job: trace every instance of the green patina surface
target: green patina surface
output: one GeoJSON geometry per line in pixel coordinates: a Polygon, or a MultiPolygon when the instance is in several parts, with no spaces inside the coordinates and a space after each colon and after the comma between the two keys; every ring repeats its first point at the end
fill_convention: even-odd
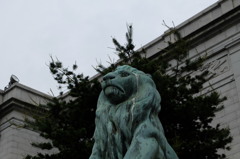
{"type": "Polygon", "coordinates": [[[126,65],[118,67],[114,72],[109,73],[103,77],[102,87],[102,91],[99,97],[96,113],[96,127],[94,135],[95,142],[90,159],[178,159],[177,155],[168,143],[166,138],[164,135],[164,131],[158,116],[161,107],[160,102],[161,98],[151,77],[143,72],[126,65]]]}

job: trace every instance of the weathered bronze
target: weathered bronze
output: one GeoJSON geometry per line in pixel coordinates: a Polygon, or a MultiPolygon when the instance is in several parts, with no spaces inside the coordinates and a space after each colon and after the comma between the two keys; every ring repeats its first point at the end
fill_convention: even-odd
{"type": "Polygon", "coordinates": [[[178,159],[177,155],[168,143],[164,133],[164,131],[158,116],[161,107],[160,102],[161,98],[151,77],[143,72],[126,65],[118,67],[114,72],[109,73],[103,77],[102,87],[102,91],[99,97],[96,113],[96,127],[94,135],[95,142],[90,159],[178,159]]]}

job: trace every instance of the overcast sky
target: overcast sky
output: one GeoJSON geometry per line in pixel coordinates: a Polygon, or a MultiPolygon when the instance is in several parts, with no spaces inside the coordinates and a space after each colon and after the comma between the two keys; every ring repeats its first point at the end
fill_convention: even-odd
{"type": "Polygon", "coordinates": [[[96,65],[98,60],[104,62],[108,60],[108,56],[117,59],[114,53],[111,37],[117,38],[119,42],[124,43],[125,41],[126,23],[132,24],[134,29],[134,43],[137,49],[163,34],[163,32],[168,29],[162,25],[163,19],[167,24],[171,25],[173,20],[176,26],[216,2],[218,0],[117,0],[22,0],[0,0],[0,69],[0,89],[2,89],[7,85],[12,74],[16,75],[19,79],[20,83],[49,94],[51,88],[56,96],[58,95],[57,84],[53,79],[47,66],[50,60],[50,55],[59,59],[66,66],[72,66],[76,61],[79,67],[78,72],[82,72],[86,75],[92,76],[96,73],[92,66],[96,65]]]}

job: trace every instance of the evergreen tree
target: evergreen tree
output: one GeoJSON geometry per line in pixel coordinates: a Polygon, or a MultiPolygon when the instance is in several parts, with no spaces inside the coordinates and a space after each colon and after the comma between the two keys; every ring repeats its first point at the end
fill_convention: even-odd
{"type": "Polygon", "coordinates": [[[43,150],[50,150],[56,147],[59,151],[59,153],[51,154],[39,153],[35,156],[28,155],[25,159],[72,159],[70,158],[79,159],[87,159],[90,155],[93,143],[92,138],[95,127],[94,122],[95,114],[95,110],[97,103],[98,96],[101,90],[100,85],[97,79],[91,80],[87,77],[82,74],[77,74],[74,72],[77,68],[76,64],[73,65],[72,70],[63,67],[61,62],[57,60],[52,60],[50,63],[50,70],[53,75],[55,80],[60,84],[60,87],[66,87],[70,91],[66,94],[60,93],[62,95],[59,97],[54,97],[48,104],[38,106],[46,110],[45,112],[34,116],[35,120],[26,120],[27,123],[26,126],[32,128],[36,131],[40,132],[40,136],[41,136],[49,140],[49,142],[33,143],[33,146],[37,147],[43,150]],[[66,95],[68,99],[63,99],[66,95]]]}
{"type": "MultiPolygon", "coordinates": [[[[163,125],[167,139],[180,158],[191,159],[223,159],[227,157],[223,154],[217,153],[219,149],[230,150],[228,145],[232,140],[229,129],[220,127],[220,125],[212,126],[211,123],[217,111],[223,109],[222,103],[226,98],[221,96],[214,89],[210,92],[200,95],[203,88],[203,84],[208,81],[208,72],[206,71],[197,75],[192,74],[201,67],[206,57],[200,57],[194,61],[187,58],[190,40],[182,39],[177,30],[169,28],[170,30],[169,34],[175,35],[175,43],[169,42],[167,49],[161,50],[159,57],[147,58],[144,50],[139,51],[135,51],[132,36],[132,26],[130,25],[126,34],[127,44],[121,45],[115,38],[113,41],[121,62],[111,64],[109,67],[105,67],[101,64],[95,69],[103,75],[112,70],[118,65],[127,64],[152,75],[152,77],[162,98],[161,105],[162,108],[159,117],[163,125]],[[174,65],[169,64],[174,62],[174,65]]],[[[87,159],[91,152],[92,138],[94,127],[94,114],[96,107],[97,97],[101,90],[99,84],[96,80],[90,80],[82,75],[77,75],[62,66],[61,62],[53,60],[50,64],[50,70],[59,84],[67,85],[70,91],[69,95],[75,98],[67,102],[59,98],[54,98],[52,102],[42,107],[48,110],[44,117],[40,116],[36,118],[35,122],[29,122],[30,126],[41,132],[41,136],[51,140],[53,142],[33,144],[41,148],[47,147],[49,149],[55,147],[59,149],[59,153],[52,155],[39,154],[36,156],[28,156],[27,159],[63,159],[76,158],[87,159]]],[[[73,69],[75,70],[77,66],[74,64],[73,69]]]]}
{"type": "Polygon", "coordinates": [[[113,39],[113,43],[115,44],[117,53],[122,60],[120,63],[122,64],[126,63],[142,71],[151,75],[162,98],[161,105],[161,110],[159,117],[163,125],[167,139],[180,158],[191,159],[205,159],[209,158],[214,159],[222,159],[226,158],[225,154],[217,153],[219,149],[229,150],[230,148],[228,144],[233,141],[228,128],[220,128],[220,125],[212,126],[211,123],[215,115],[215,113],[223,108],[222,102],[227,98],[222,96],[214,90],[201,95],[200,94],[203,88],[203,84],[207,82],[209,73],[205,71],[200,74],[193,75],[203,64],[206,57],[200,57],[194,60],[188,59],[187,57],[191,41],[188,39],[182,39],[180,33],[174,28],[169,28],[169,33],[174,37],[173,42],[168,42],[169,46],[165,49],[160,51],[159,56],[153,59],[149,58],[146,58],[144,50],[138,51],[134,51],[134,46],[132,43],[132,26],[129,26],[126,35],[127,44],[122,45],[115,39],[113,39]]]}

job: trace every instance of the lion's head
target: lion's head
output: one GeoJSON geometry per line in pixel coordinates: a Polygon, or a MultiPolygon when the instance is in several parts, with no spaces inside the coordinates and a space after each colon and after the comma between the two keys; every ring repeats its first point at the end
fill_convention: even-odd
{"type": "Polygon", "coordinates": [[[151,109],[153,108],[157,114],[160,110],[160,96],[152,79],[151,76],[130,66],[126,65],[122,66],[120,66],[113,72],[111,72],[104,76],[101,84],[102,86],[102,96],[106,96],[103,99],[108,101],[112,104],[116,105],[127,101],[131,102],[134,100],[135,104],[138,102],[143,102],[140,104],[146,104],[150,106],[150,105],[153,107],[147,109],[151,109]]]}
{"type": "Polygon", "coordinates": [[[135,74],[132,69],[128,66],[121,66],[123,67],[119,67],[113,72],[111,72],[104,76],[103,79],[102,84],[101,82],[103,92],[104,94],[107,98],[112,104],[118,104],[128,99],[135,94],[136,94],[137,88],[137,79],[135,74]]]}

